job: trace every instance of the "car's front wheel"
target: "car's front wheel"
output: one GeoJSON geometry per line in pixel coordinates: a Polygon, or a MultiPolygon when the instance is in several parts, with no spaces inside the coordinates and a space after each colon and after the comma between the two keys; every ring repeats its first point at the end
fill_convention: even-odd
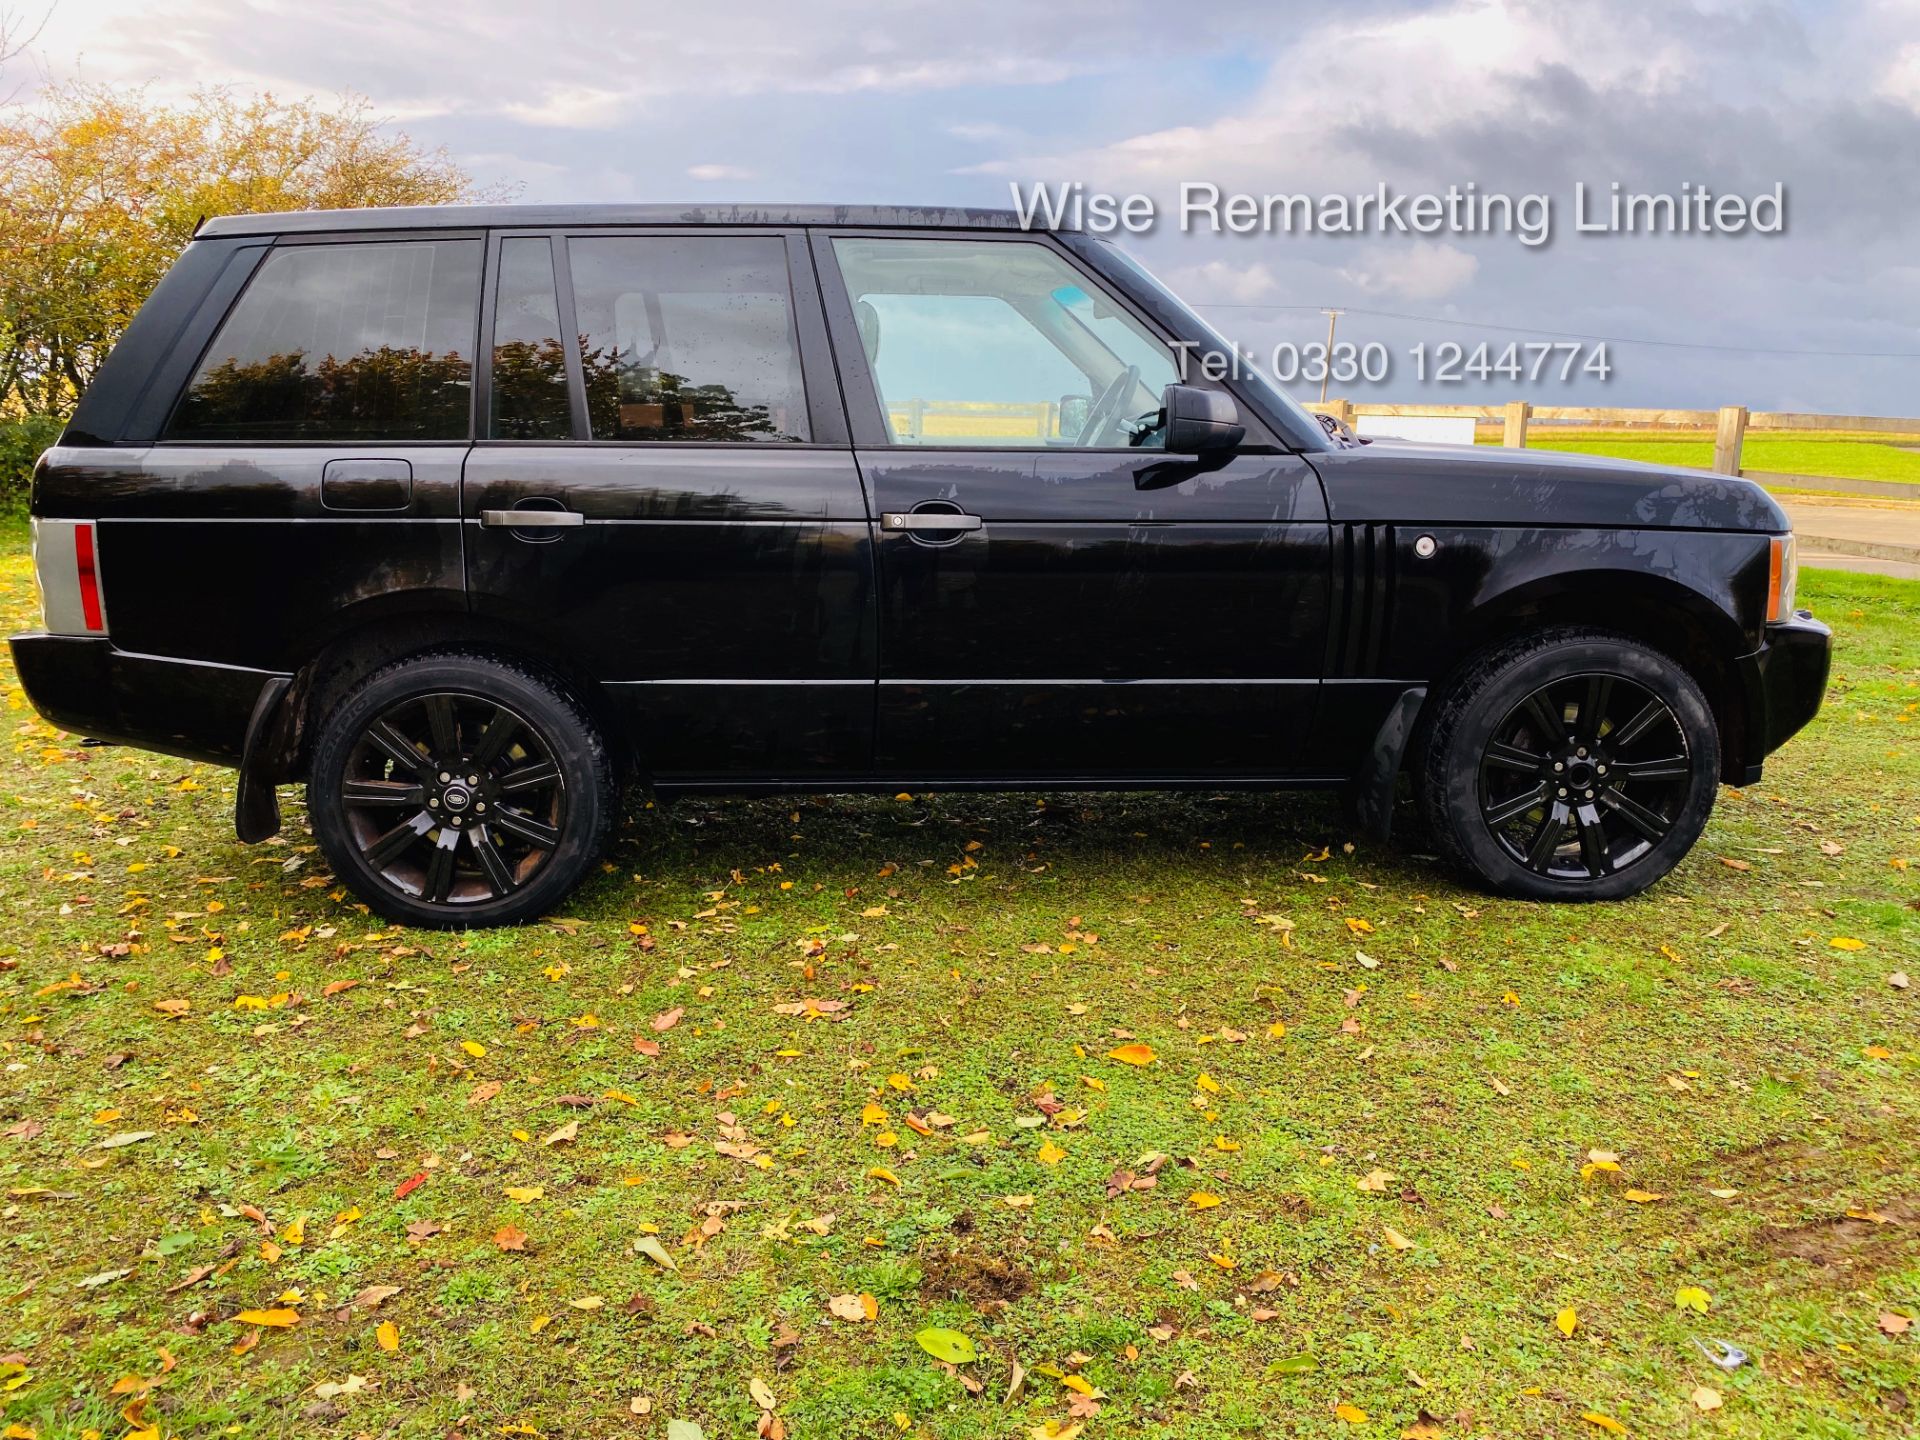
{"type": "Polygon", "coordinates": [[[1471,662],[1443,693],[1428,728],[1419,793],[1428,827],[1447,854],[1504,893],[1535,899],[1574,900],[1618,899],[1638,893],[1665,876],[1691,848],[1705,827],[1715,797],[1719,764],[1718,734],[1710,706],[1694,679],[1672,658],[1624,636],[1570,627],[1544,630],[1495,648],[1471,662]]]}
{"type": "Polygon", "coordinates": [[[560,902],[597,859],[613,820],[617,791],[605,745],[585,711],[563,688],[531,669],[494,656],[447,652],[397,662],[367,677],[324,722],[315,746],[307,795],[317,837],[340,878],[378,913],[407,924],[446,928],[503,925],[536,918],[560,902]]]}

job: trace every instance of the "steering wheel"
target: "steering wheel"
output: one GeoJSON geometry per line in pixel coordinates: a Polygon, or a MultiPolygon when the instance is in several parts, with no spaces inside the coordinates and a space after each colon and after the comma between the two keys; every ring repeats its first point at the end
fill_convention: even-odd
{"type": "Polygon", "coordinates": [[[1109,384],[1090,408],[1076,444],[1083,447],[1097,446],[1117,416],[1125,398],[1139,383],[1140,369],[1137,365],[1130,365],[1109,384]]]}

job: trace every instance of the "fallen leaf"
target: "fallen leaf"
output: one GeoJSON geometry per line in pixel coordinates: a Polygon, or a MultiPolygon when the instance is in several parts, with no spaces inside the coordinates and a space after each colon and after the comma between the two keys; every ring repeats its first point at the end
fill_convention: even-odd
{"type": "Polygon", "coordinates": [[[840,1319],[856,1323],[870,1322],[877,1317],[877,1304],[870,1295],[846,1293],[831,1297],[827,1303],[829,1312],[840,1319]]]}
{"type": "Polygon", "coordinates": [[[653,1017],[649,1024],[651,1029],[657,1033],[663,1033],[675,1027],[684,1016],[684,1007],[674,1007],[653,1017]]]}
{"type": "Polygon", "coordinates": [[[1886,1311],[1879,1314],[1877,1322],[1879,1329],[1885,1334],[1896,1337],[1908,1333],[1913,1323],[1911,1317],[1890,1311],[1886,1311]]]}
{"type": "Polygon", "coordinates": [[[1359,1407],[1343,1401],[1334,1407],[1334,1414],[1344,1422],[1357,1425],[1367,1423],[1369,1418],[1367,1413],[1359,1407]]]}
{"type": "Polygon", "coordinates": [[[1129,1065],[1142,1067],[1153,1063],[1157,1057],[1152,1047],[1143,1043],[1130,1043],[1121,1045],[1107,1052],[1107,1058],[1129,1065]]]}
{"type": "Polygon", "coordinates": [[[954,1330],[928,1326],[917,1332],[914,1338],[923,1350],[940,1360],[955,1365],[973,1362],[978,1356],[974,1342],[965,1334],[954,1330]]]}
{"type": "Polygon", "coordinates": [[[1565,1307],[1558,1312],[1554,1322],[1556,1327],[1564,1336],[1571,1337],[1574,1333],[1578,1324],[1577,1312],[1571,1307],[1565,1307]]]}
{"type": "Polygon", "coordinates": [[[375,1334],[376,1341],[380,1349],[390,1353],[397,1352],[399,1345],[399,1329],[396,1323],[390,1320],[381,1323],[376,1329],[375,1334]]]}
{"type": "Polygon", "coordinates": [[[1197,1210],[1215,1208],[1222,1204],[1221,1197],[1213,1193],[1202,1191],[1195,1191],[1188,1196],[1187,1202],[1190,1207],[1197,1210]]]}
{"type": "Polygon", "coordinates": [[[1644,1204],[1656,1202],[1666,1198],[1663,1193],[1631,1188],[1624,1192],[1624,1198],[1631,1202],[1644,1204]]]}
{"type": "Polygon", "coordinates": [[[1383,1235],[1390,1246],[1397,1251],[1404,1251],[1414,1248],[1414,1242],[1406,1238],[1403,1234],[1392,1227],[1383,1227],[1383,1235]]]}
{"type": "Polygon", "coordinates": [[[1675,1291],[1675,1303],[1678,1308],[1690,1309],[1702,1314],[1707,1313],[1711,1305],[1711,1294],[1699,1286],[1682,1286],[1675,1291]]]}
{"type": "Polygon", "coordinates": [[[749,1393],[762,1410],[771,1411],[777,1408],[777,1399],[770,1387],[758,1377],[751,1377],[749,1381],[749,1393]]]}
{"type": "Polygon", "coordinates": [[[1582,1413],[1582,1419],[1612,1434],[1624,1435],[1628,1433],[1626,1427],[1611,1417],[1596,1411],[1587,1411],[1582,1413]]]}
{"type": "Polygon", "coordinates": [[[1690,1398],[1695,1407],[1704,1412],[1716,1410],[1722,1407],[1723,1398],[1720,1392],[1708,1386],[1699,1386],[1692,1391],[1690,1398]]]}
{"type": "Polygon", "coordinates": [[[117,1149],[153,1138],[157,1132],[149,1131],[120,1132],[99,1142],[94,1148],[104,1150],[117,1149]]]}
{"type": "Polygon", "coordinates": [[[524,1252],[526,1248],[527,1235],[525,1231],[509,1223],[500,1227],[493,1235],[492,1241],[502,1252],[524,1252]]]}
{"type": "Polygon", "coordinates": [[[568,1121],[543,1138],[540,1144],[548,1146],[571,1143],[577,1138],[579,1121],[568,1121]]]}
{"type": "Polygon", "coordinates": [[[470,1040],[460,1041],[460,1048],[470,1057],[476,1059],[483,1058],[487,1053],[486,1047],[476,1042],[470,1040]]]}
{"type": "Polygon", "coordinates": [[[292,1308],[245,1309],[233,1318],[237,1323],[261,1326],[271,1328],[290,1328],[300,1323],[300,1315],[292,1308]]]}
{"type": "Polygon", "coordinates": [[[1373,1193],[1384,1193],[1397,1177],[1391,1173],[1379,1168],[1375,1168],[1356,1181],[1357,1188],[1362,1191],[1373,1193]]]}
{"type": "Polygon", "coordinates": [[[654,1236],[644,1235],[635,1241],[634,1248],[636,1252],[647,1257],[663,1268],[669,1271],[677,1271],[678,1267],[676,1262],[660,1241],[654,1236]]]}

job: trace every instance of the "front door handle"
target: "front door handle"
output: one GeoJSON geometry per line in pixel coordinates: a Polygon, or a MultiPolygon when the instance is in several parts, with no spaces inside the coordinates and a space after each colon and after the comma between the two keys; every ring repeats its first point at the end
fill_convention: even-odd
{"type": "Polygon", "coordinates": [[[947,532],[980,530],[983,525],[982,517],[958,512],[886,512],[881,515],[882,530],[908,532],[947,532]]]}
{"type": "Polygon", "coordinates": [[[584,525],[584,513],[567,510],[535,509],[496,509],[481,511],[481,523],[487,527],[522,529],[572,527],[584,525]]]}

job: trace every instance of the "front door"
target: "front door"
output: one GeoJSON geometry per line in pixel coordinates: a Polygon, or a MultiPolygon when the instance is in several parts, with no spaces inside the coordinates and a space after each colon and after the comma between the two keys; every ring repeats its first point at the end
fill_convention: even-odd
{"type": "Polygon", "coordinates": [[[481,434],[467,462],[462,497],[469,591],[475,616],[522,634],[598,679],[635,734],[641,766],[661,786],[858,780],[870,773],[874,655],[873,568],[866,507],[849,446],[803,239],[765,231],[523,232],[496,239],[485,311],[492,321],[481,434]]]}
{"type": "Polygon", "coordinates": [[[1164,386],[1180,377],[1166,339],[1046,236],[961,235],[921,238],[840,232],[814,240],[859,459],[874,513],[880,576],[877,765],[890,777],[939,781],[1255,779],[1299,774],[1315,704],[1327,626],[1328,532],[1323,498],[1312,470],[1253,421],[1241,451],[1204,463],[1158,450],[1153,419],[1164,386]]]}

